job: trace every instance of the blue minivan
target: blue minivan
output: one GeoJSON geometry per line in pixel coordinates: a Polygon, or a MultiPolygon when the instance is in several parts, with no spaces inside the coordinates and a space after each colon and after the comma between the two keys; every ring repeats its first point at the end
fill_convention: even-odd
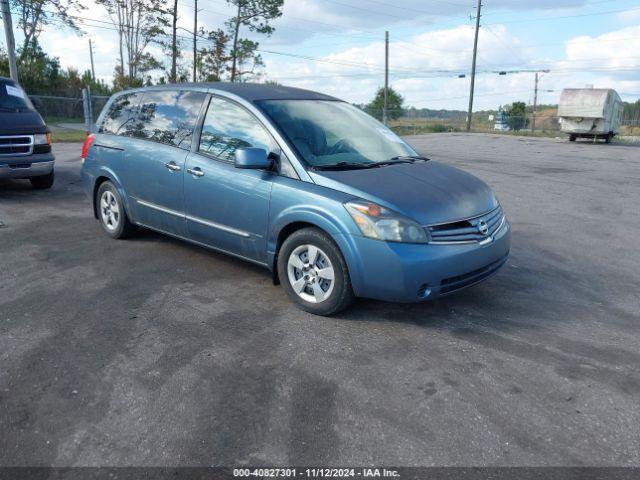
{"type": "Polygon", "coordinates": [[[112,96],[83,147],[82,183],[93,203],[94,214],[109,237],[124,238],[141,226],[265,266],[273,272],[274,281],[283,285],[290,299],[302,309],[318,315],[331,315],[347,307],[356,296],[398,302],[426,301],[461,290],[491,276],[506,262],[510,246],[510,226],[493,191],[480,179],[455,168],[423,157],[385,126],[352,105],[321,93],[273,85],[213,83],[158,86],[126,91],[112,96]]]}

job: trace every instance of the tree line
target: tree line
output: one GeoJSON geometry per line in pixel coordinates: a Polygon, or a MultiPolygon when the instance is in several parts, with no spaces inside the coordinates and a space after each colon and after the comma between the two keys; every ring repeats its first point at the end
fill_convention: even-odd
{"type": "MultiPolygon", "coordinates": [[[[248,81],[260,78],[260,68],[265,65],[259,52],[259,42],[245,37],[248,32],[269,37],[275,30],[271,22],[282,15],[284,0],[225,0],[234,13],[221,26],[212,30],[196,25],[195,31],[183,31],[177,26],[179,0],[92,0],[93,4],[85,0],[9,0],[14,23],[22,34],[22,41],[16,49],[19,81],[30,94],[76,96],[83,87],[90,86],[94,94],[107,94],[124,89],[160,83],[174,83],[190,81],[248,81]],[[45,26],[63,27],[83,36],[83,12],[93,7],[105,9],[109,20],[104,27],[116,31],[118,55],[114,62],[113,80],[110,84],[93,78],[91,70],[80,72],[74,68],[62,68],[58,59],[47,54],[38,40],[45,26]],[[193,52],[192,45],[196,45],[195,54],[186,55],[186,51],[193,52]]],[[[9,72],[7,50],[0,50],[0,75],[8,76],[9,72]]]]}

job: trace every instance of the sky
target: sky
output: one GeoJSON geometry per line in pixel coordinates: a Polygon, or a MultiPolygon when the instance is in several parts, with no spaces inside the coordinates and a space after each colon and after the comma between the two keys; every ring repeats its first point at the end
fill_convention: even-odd
{"type": "MultiPolygon", "coordinates": [[[[283,16],[272,23],[276,30],[271,37],[257,37],[245,31],[240,33],[259,42],[264,64],[263,77],[283,84],[324,92],[354,103],[368,103],[384,83],[384,34],[388,30],[390,39],[390,84],[405,98],[405,105],[420,108],[466,110],[468,101],[476,6],[474,0],[285,0],[283,16]]],[[[494,109],[514,101],[534,102],[534,71],[549,70],[540,74],[538,103],[557,103],[562,88],[588,86],[615,88],[626,101],[640,99],[640,1],[620,0],[483,0],[479,39],[474,110],[494,109]]],[[[87,18],[81,35],[56,25],[48,26],[41,34],[41,43],[48,54],[59,57],[63,66],[71,66],[83,71],[90,68],[88,38],[94,45],[96,75],[110,83],[117,58],[117,36],[109,27],[107,12],[93,5],[78,15],[87,18]]],[[[208,29],[224,28],[224,21],[233,14],[225,0],[198,0],[200,25],[208,29]]],[[[180,35],[188,36],[193,27],[194,0],[179,0],[180,35]]]]}

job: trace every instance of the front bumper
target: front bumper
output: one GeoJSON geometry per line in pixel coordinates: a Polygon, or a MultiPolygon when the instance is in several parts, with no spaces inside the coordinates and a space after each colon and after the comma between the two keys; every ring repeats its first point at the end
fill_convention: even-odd
{"type": "Polygon", "coordinates": [[[337,240],[343,250],[349,251],[346,258],[355,295],[379,300],[408,303],[430,300],[459,291],[486,279],[498,271],[506,262],[510,247],[510,224],[506,220],[504,226],[494,234],[492,241],[483,245],[479,244],[453,244],[447,245],[427,244],[421,245],[383,242],[359,236],[343,236],[337,240]]]}
{"type": "Polygon", "coordinates": [[[46,175],[52,172],[54,168],[54,155],[51,153],[44,153],[25,156],[7,157],[0,157],[0,179],[12,178],[15,179],[22,179],[46,175]]]}

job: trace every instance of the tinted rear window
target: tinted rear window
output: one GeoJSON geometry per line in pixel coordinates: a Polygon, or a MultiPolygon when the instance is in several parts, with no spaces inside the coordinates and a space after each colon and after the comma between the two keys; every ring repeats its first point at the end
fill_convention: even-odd
{"type": "Polygon", "coordinates": [[[132,136],[135,125],[135,116],[140,99],[141,94],[137,93],[122,94],[114,100],[108,110],[100,128],[99,132],[118,135],[132,136]]]}
{"type": "Polygon", "coordinates": [[[22,89],[22,88],[11,82],[0,82],[0,110],[7,111],[16,111],[35,110],[28,97],[22,89]]]}
{"type": "Polygon", "coordinates": [[[147,91],[143,97],[140,106],[134,133],[135,137],[149,140],[186,149],[190,148],[193,132],[196,125],[199,113],[206,96],[204,92],[186,91],[163,91],[147,91]]]}

